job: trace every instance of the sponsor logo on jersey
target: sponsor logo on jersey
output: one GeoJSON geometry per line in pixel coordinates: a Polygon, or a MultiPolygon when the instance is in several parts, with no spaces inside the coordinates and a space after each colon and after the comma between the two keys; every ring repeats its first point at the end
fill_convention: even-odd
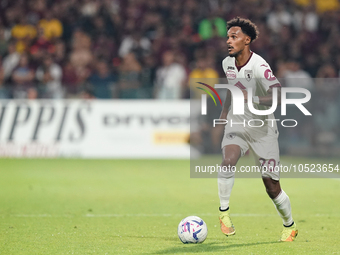
{"type": "Polygon", "coordinates": [[[253,71],[251,70],[245,70],[245,75],[246,79],[248,82],[252,79],[253,75],[253,71]]]}
{"type": "Polygon", "coordinates": [[[260,66],[268,67],[268,65],[263,64],[261,65],[259,66],[262,67],[260,66]]]}
{"type": "Polygon", "coordinates": [[[236,72],[234,71],[230,71],[230,70],[226,72],[226,77],[231,80],[236,79],[236,72]]]}
{"type": "Polygon", "coordinates": [[[266,69],[264,73],[265,78],[270,81],[272,81],[276,80],[276,77],[275,77],[270,69],[266,69]]]}
{"type": "Polygon", "coordinates": [[[232,66],[228,66],[227,70],[235,70],[235,67],[232,66]]]}

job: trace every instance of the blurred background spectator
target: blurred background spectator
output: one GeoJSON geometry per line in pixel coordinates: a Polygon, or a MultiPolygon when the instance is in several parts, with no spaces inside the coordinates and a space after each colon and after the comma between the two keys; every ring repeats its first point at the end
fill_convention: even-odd
{"type": "Polygon", "coordinates": [[[41,97],[58,99],[63,98],[63,91],[61,82],[62,78],[62,70],[60,66],[56,63],[54,61],[51,56],[47,55],[44,58],[42,65],[40,65],[37,69],[36,73],[36,77],[41,86],[40,87],[41,93],[41,97]]]}
{"type": "Polygon", "coordinates": [[[4,78],[6,80],[10,77],[14,69],[18,66],[20,58],[20,54],[16,51],[15,42],[14,44],[13,42],[8,44],[7,53],[2,62],[2,66],[4,78]]]}
{"type": "Polygon", "coordinates": [[[19,22],[13,27],[11,31],[12,33],[12,38],[14,38],[16,42],[16,50],[21,53],[27,50],[27,49],[30,45],[32,41],[36,36],[37,34],[37,30],[35,26],[28,23],[27,18],[25,15],[19,17],[19,22]]]}
{"type": "Polygon", "coordinates": [[[155,98],[160,99],[178,99],[182,98],[183,92],[185,87],[186,77],[186,72],[184,67],[180,64],[175,62],[175,57],[174,52],[170,51],[166,51],[163,55],[163,63],[161,67],[157,70],[155,84],[155,98]]]}
{"type": "Polygon", "coordinates": [[[135,53],[138,59],[140,59],[150,51],[151,45],[151,44],[148,38],[144,37],[142,37],[142,35],[140,31],[134,31],[131,36],[128,36],[124,38],[120,46],[119,51],[119,56],[122,57],[131,52],[135,53]]]}
{"type": "Polygon", "coordinates": [[[45,18],[40,20],[37,27],[42,28],[42,29],[46,38],[51,41],[54,41],[62,35],[63,29],[62,25],[60,21],[54,17],[53,13],[49,10],[46,10],[45,14],[45,18]]]}
{"type": "Polygon", "coordinates": [[[15,98],[22,99],[27,97],[27,94],[28,90],[36,87],[34,83],[34,76],[35,78],[34,71],[30,65],[28,56],[26,54],[22,54],[20,57],[18,66],[13,70],[12,74],[13,88],[12,86],[13,92],[13,97],[15,98]]]}
{"type": "Polygon", "coordinates": [[[119,70],[118,76],[119,86],[118,90],[119,98],[126,99],[130,99],[139,98],[143,97],[140,95],[141,89],[140,91],[141,82],[140,78],[142,68],[136,57],[134,53],[130,52],[125,55],[120,66],[118,72],[119,70]]]}
{"type": "Polygon", "coordinates": [[[95,97],[101,99],[108,99],[112,98],[113,90],[115,89],[113,84],[117,81],[115,77],[111,72],[109,68],[107,63],[104,61],[99,61],[96,66],[96,72],[91,75],[88,80],[90,82],[92,89],[94,98],[95,97]]]}
{"type": "Polygon", "coordinates": [[[226,21],[222,18],[219,17],[212,12],[211,11],[208,18],[202,20],[199,24],[199,33],[200,37],[202,40],[206,40],[210,39],[214,37],[226,37],[227,33],[226,26],[226,21]]]}

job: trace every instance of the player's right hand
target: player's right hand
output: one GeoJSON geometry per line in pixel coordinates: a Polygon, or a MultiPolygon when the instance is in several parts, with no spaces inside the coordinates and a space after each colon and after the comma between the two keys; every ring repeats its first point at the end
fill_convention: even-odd
{"type": "Polygon", "coordinates": [[[241,90],[244,96],[244,103],[247,103],[248,95],[247,90],[241,90]]]}

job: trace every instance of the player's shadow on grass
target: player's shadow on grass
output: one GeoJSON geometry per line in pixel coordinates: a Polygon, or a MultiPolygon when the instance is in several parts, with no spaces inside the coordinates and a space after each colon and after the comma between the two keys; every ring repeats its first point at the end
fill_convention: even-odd
{"type": "Polygon", "coordinates": [[[229,248],[254,246],[259,245],[270,244],[279,243],[274,241],[273,241],[271,242],[257,242],[253,243],[235,244],[230,244],[218,242],[211,243],[195,244],[188,244],[186,245],[184,244],[179,247],[175,247],[167,249],[161,250],[150,254],[167,254],[188,253],[199,253],[206,252],[208,253],[221,251],[225,251],[229,248]]]}

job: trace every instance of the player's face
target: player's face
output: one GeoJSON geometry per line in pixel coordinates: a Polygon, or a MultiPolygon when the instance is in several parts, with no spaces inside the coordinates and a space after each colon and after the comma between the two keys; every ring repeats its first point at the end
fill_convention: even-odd
{"type": "Polygon", "coordinates": [[[242,31],[240,27],[234,26],[236,27],[231,27],[228,31],[227,40],[227,44],[228,48],[229,56],[234,57],[235,57],[241,53],[244,49],[250,42],[250,37],[245,34],[242,31]]]}

